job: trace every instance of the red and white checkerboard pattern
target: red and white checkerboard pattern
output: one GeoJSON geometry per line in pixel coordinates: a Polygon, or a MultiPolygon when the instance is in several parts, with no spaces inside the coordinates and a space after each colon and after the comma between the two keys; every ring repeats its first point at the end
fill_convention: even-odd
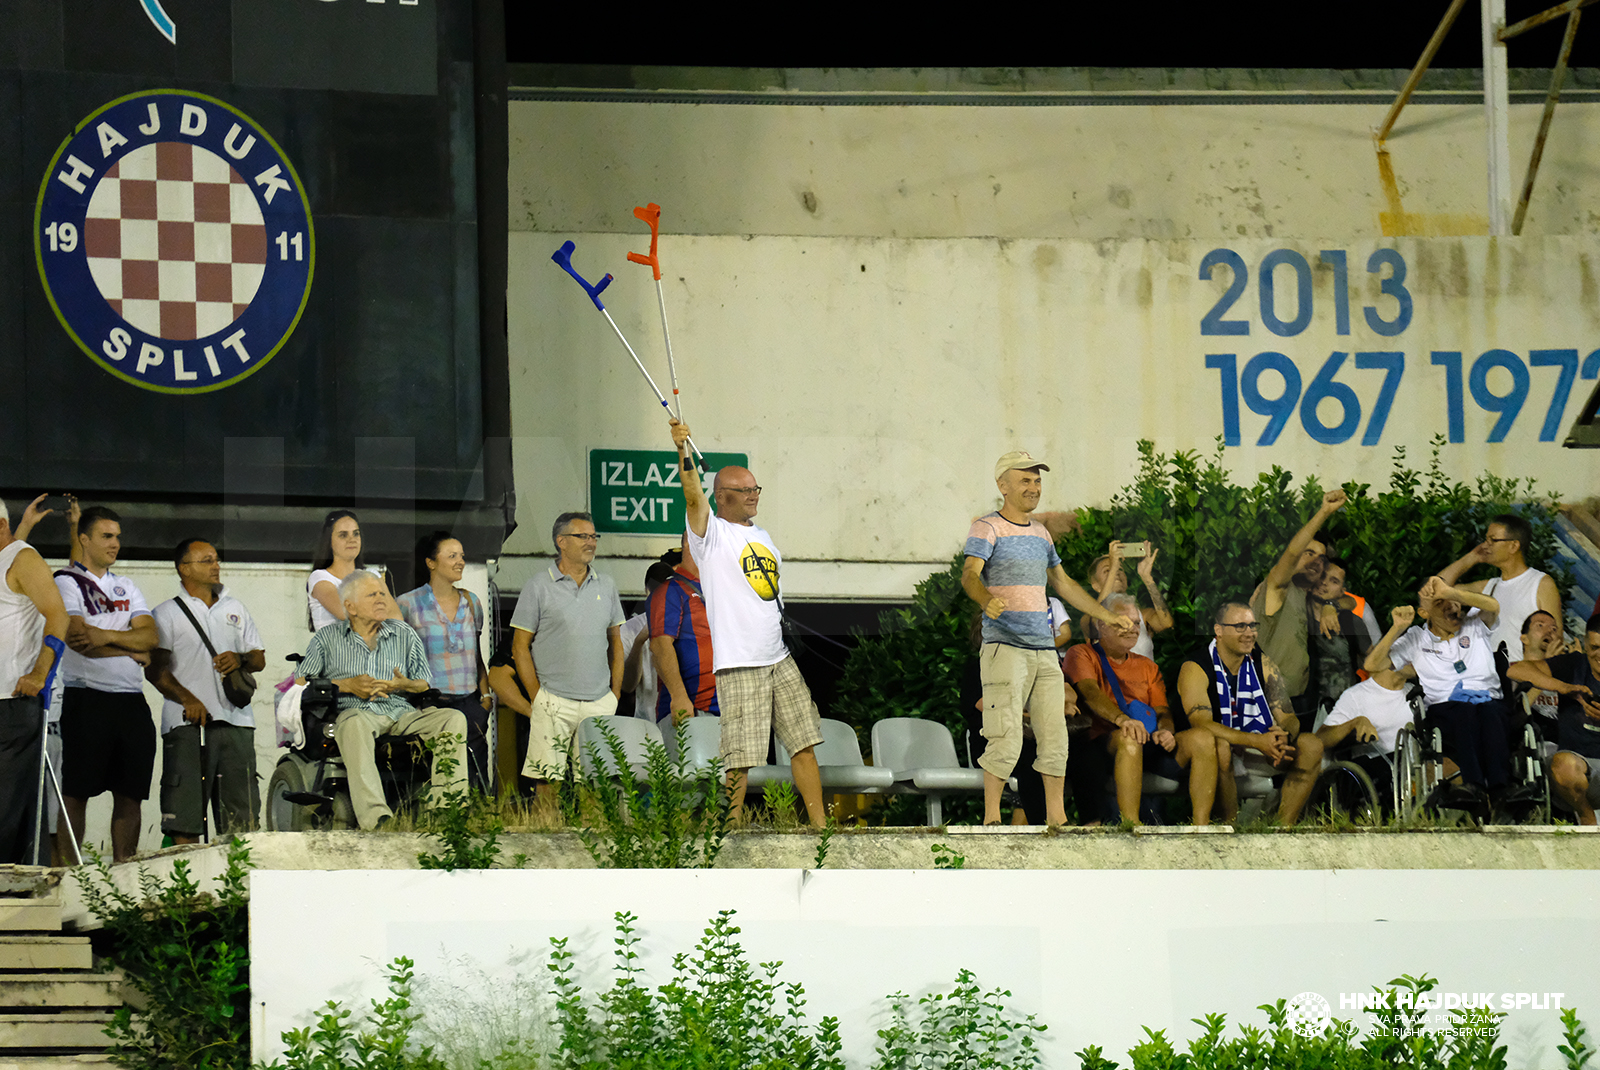
{"type": "Polygon", "coordinates": [[[175,341],[206,337],[229,326],[245,311],[260,286],[269,250],[265,222],[252,189],[225,159],[204,148],[183,142],[156,142],[133,150],[103,175],[91,196],[84,227],[84,247],[92,277],[109,304],[126,322],[151,335],[175,341]]]}

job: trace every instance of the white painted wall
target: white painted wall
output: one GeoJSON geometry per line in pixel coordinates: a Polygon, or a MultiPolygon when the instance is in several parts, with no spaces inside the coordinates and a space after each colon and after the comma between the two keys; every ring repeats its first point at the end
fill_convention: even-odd
{"type": "MultiPolygon", "coordinates": [[[[630,208],[654,200],[663,206],[662,266],[686,412],[702,447],[746,451],[766,491],[761,518],[794,565],[844,563],[844,569],[807,576],[805,597],[908,597],[913,581],[954,554],[972,516],[993,507],[992,460],[1007,448],[1024,447],[1051,460],[1044,509],[1104,502],[1135,473],[1135,441],[1149,437],[1163,450],[1209,449],[1224,427],[1219,372],[1205,366],[1207,354],[1283,352],[1308,387],[1332,351],[1404,351],[1407,367],[1378,444],[1361,445],[1383,374],[1345,365],[1337,380],[1353,386],[1364,410],[1357,435],[1340,445],[1312,441],[1297,414],[1273,446],[1255,445],[1267,419],[1242,406],[1241,443],[1225,460],[1242,479],[1274,465],[1332,480],[1385,483],[1397,443],[1425,462],[1429,438],[1448,429],[1444,369],[1430,364],[1433,350],[1462,350],[1467,368],[1487,349],[1576,348],[1580,359],[1600,345],[1593,220],[1600,219],[1600,184],[1589,180],[1600,108],[1567,104],[1559,111],[1524,238],[1489,240],[1485,234],[1482,108],[1413,105],[1381,158],[1369,137],[1383,110],[1369,105],[990,107],[831,107],[513,102],[510,339],[519,529],[506,546],[505,588],[546,549],[549,519],[584,502],[588,448],[666,448],[663,415],[605,320],[548,258],[564,239],[577,242],[576,267],[588,277],[618,276],[604,297],[615,319],[662,382],[666,363],[650,274],[624,257],[649,245],[630,208]],[[1256,267],[1275,249],[1299,251],[1313,268],[1313,322],[1293,338],[1268,333],[1260,313],[1256,267]],[[1415,316],[1404,334],[1385,338],[1366,327],[1363,305],[1394,317],[1366,261],[1380,247],[1402,252],[1415,316]],[[1228,287],[1227,270],[1199,279],[1201,258],[1222,246],[1244,258],[1251,282],[1227,316],[1250,321],[1249,336],[1203,336],[1199,323],[1228,287]],[[1352,332],[1336,333],[1331,270],[1317,262],[1321,250],[1347,251],[1352,332]]],[[[1443,454],[1449,476],[1537,476],[1543,488],[1578,498],[1595,493],[1593,455],[1538,441],[1558,373],[1534,367],[1527,402],[1502,444],[1486,443],[1491,419],[1466,392],[1463,441],[1443,454]]],[[[601,551],[632,584],[670,540],[611,536],[601,551]]],[[[1538,108],[1513,108],[1513,157],[1527,151],[1538,108]]],[[[1278,315],[1292,319],[1296,296],[1290,268],[1276,270],[1278,315]]],[[[1579,380],[1557,420],[1559,439],[1594,384],[1579,380]]],[[[1510,373],[1493,370],[1488,389],[1505,394],[1510,373]]],[[[1269,398],[1282,388],[1271,372],[1259,384],[1269,398]]],[[[1324,402],[1320,418],[1337,423],[1337,406],[1324,402]]]]}
{"type": "MultiPolygon", "coordinates": [[[[1046,1023],[1046,1066],[1076,1066],[1071,1053],[1095,1043],[1119,1063],[1147,1026],[1164,1030],[1179,1045],[1198,1034],[1190,1019],[1223,1011],[1232,1023],[1266,1025],[1256,1006],[1310,991],[1330,999],[1335,1016],[1366,1024],[1367,1014],[1339,1009],[1340,993],[1364,993],[1404,973],[1433,975],[1447,992],[1558,992],[1591,1023],[1600,1012],[1600,980],[1591,967],[1600,946],[1594,918],[1600,899],[1590,874],[1574,871],[629,871],[415,871],[253,872],[250,879],[254,1058],[277,1056],[281,1031],[311,1025],[313,1012],[329,997],[361,1009],[382,992],[381,967],[398,955],[410,956],[424,980],[481,968],[492,978],[467,1001],[490,1017],[510,978],[540,978],[549,937],[565,937],[588,968],[590,991],[608,984],[614,911],[632,910],[644,937],[641,962],[652,985],[668,978],[672,954],[689,950],[715,912],[732,907],[750,962],[783,961],[781,978],[804,983],[811,1022],[838,1014],[850,1067],[866,1067],[891,992],[947,991],[960,968],[972,969],[986,988],[1009,988],[1012,1006],[1046,1023]],[[307,902],[320,903],[317,954],[281,934],[302,930],[307,902]]],[[[1559,1064],[1557,1011],[1514,1010],[1503,1024],[1509,1064],[1517,1069],[1559,1064]]]]}
{"type": "MultiPolygon", "coordinates": [[[[255,739],[258,774],[263,792],[280,755],[273,708],[277,693],[273,686],[287,676],[291,668],[283,659],[290,652],[303,652],[310,634],[307,626],[305,586],[310,567],[223,562],[222,579],[231,594],[241,600],[254,618],[266,650],[266,670],[257,677],[259,685],[251,707],[256,723],[255,739]]],[[[119,561],[113,570],[134,580],[152,608],[177,594],[179,583],[174,567],[167,562],[119,561]]],[[[158,849],[162,841],[160,799],[162,752],[158,746],[149,799],[143,804],[139,851],[158,849]]],[[[87,814],[88,842],[109,858],[111,795],[104,794],[90,801],[87,814]]],[[[487,568],[482,565],[468,565],[461,584],[487,602],[487,568]]],[[[159,732],[162,697],[147,683],[144,691],[154,724],[159,732]]],[[[483,653],[486,660],[491,652],[492,636],[483,635],[483,653]]]]}

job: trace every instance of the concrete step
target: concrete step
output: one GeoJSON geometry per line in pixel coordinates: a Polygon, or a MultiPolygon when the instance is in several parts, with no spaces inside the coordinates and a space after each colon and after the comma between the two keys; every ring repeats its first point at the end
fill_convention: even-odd
{"type": "Polygon", "coordinates": [[[45,973],[25,973],[0,975],[0,1010],[31,1009],[35,1008],[56,1009],[116,1008],[123,1005],[123,978],[120,972],[106,973],[62,971],[45,973]]]}
{"type": "MultiPolygon", "coordinates": [[[[51,935],[0,935],[0,979],[4,978],[4,971],[87,970],[93,968],[93,958],[89,938],[51,935]]],[[[5,1070],[4,1064],[0,1064],[0,1070],[5,1070]]]]}
{"type": "Polygon", "coordinates": [[[0,1060],[5,1060],[5,1051],[19,1049],[34,1053],[55,1051],[69,1053],[103,1051],[110,1043],[103,1030],[113,1017],[110,1012],[78,1011],[55,1014],[18,1014],[0,1013],[0,1060]]]}
{"type": "Polygon", "coordinates": [[[0,1050],[0,1070],[70,1070],[75,1067],[110,1067],[114,1065],[110,1056],[102,1052],[90,1053],[45,1055],[8,1056],[0,1050]]]}
{"type": "Polygon", "coordinates": [[[58,894],[31,898],[0,896],[0,932],[52,931],[59,932],[62,926],[62,904],[58,894]]]}
{"type": "Polygon", "coordinates": [[[46,895],[60,885],[62,871],[40,866],[13,865],[0,865],[0,895],[46,895]]]}

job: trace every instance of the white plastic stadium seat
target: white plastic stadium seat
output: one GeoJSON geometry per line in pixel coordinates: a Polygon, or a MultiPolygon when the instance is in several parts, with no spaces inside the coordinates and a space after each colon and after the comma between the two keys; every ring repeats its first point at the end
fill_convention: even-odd
{"type": "MultiPolygon", "coordinates": [[[[891,768],[864,765],[855,730],[849,725],[834,719],[822,718],[821,723],[823,741],[815,746],[815,753],[824,795],[843,793],[877,793],[893,786],[895,776],[891,768]]],[[[777,748],[779,763],[787,763],[791,757],[779,741],[777,748]]]]}
{"type": "Polygon", "coordinates": [[[950,732],[942,723],[920,718],[885,718],[872,725],[871,742],[875,762],[892,771],[893,786],[889,790],[895,793],[924,794],[927,806],[927,822],[930,827],[942,826],[942,800],[945,795],[963,792],[982,794],[984,775],[981,769],[964,768],[960,765],[950,732]]]}
{"type": "Polygon", "coordinates": [[[636,780],[644,780],[648,741],[662,744],[661,735],[655,724],[633,717],[606,716],[585,718],[580,724],[577,734],[577,744],[581,769],[586,778],[596,775],[595,761],[598,754],[600,776],[621,776],[620,771],[615,766],[615,759],[602,730],[610,731],[621,743],[624,758],[636,780]]]}
{"type": "MultiPolygon", "coordinates": [[[[720,740],[721,726],[719,717],[702,715],[687,719],[680,728],[685,749],[684,767],[686,773],[692,777],[708,767],[720,754],[720,740]]],[[[679,732],[666,721],[658,724],[669,759],[676,762],[678,756],[679,732]]]]}

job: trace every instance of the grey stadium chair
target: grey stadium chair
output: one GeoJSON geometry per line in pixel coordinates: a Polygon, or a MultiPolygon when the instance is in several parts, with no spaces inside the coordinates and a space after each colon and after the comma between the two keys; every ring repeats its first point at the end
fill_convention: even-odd
{"type": "Polygon", "coordinates": [[[920,718],[885,718],[874,723],[871,734],[871,744],[875,762],[890,772],[891,786],[883,790],[890,793],[923,794],[926,800],[928,826],[935,827],[943,825],[942,804],[943,796],[961,793],[983,793],[984,774],[981,769],[963,767],[959,761],[950,731],[941,723],[920,718]]]}

